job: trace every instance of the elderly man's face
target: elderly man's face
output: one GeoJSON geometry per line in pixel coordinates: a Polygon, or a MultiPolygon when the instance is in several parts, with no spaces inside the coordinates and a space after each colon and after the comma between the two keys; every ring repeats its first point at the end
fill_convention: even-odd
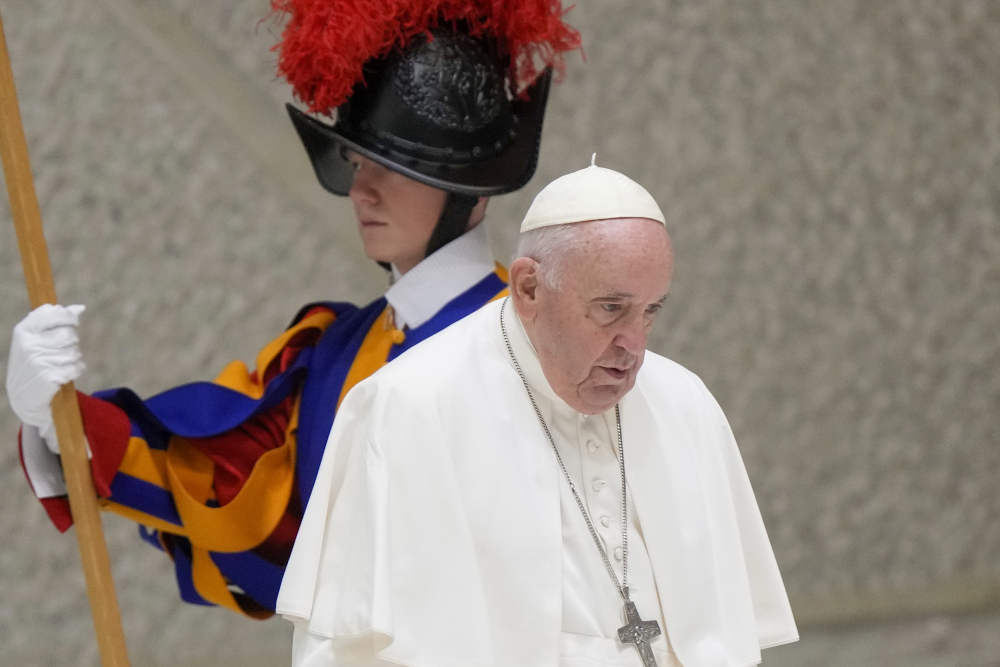
{"type": "Polygon", "coordinates": [[[552,289],[539,279],[537,263],[527,257],[516,260],[511,267],[512,291],[514,304],[538,355],[546,377],[556,394],[576,410],[589,414],[602,413],[610,408],[633,387],[643,360],[647,339],[657,313],[666,297],[671,278],[673,261],[670,240],[663,225],[647,218],[585,222],[582,247],[565,258],[558,289],[552,289]]]}

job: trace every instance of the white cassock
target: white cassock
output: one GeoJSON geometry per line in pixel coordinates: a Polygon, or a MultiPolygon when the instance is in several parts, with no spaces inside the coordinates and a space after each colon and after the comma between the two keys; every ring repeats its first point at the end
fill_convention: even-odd
{"type": "MultiPolygon", "coordinates": [[[[623,624],[621,601],[509,357],[500,329],[500,302],[494,302],[421,344],[355,387],[341,405],[278,597],[277,611],[295,623],[293,666],[304,667],[403,665],[415,667],[590,667],[642,665],[636,648],[618,644],[617,629],[623,624]]],[[[722,410],[696,375],[648,351],[634,387],[620,402],[628,491],[629,587],[643,620],[657,620],[665,633],[651,642],[659,667],[743,667],[761,662],[760,649],[796,640],[798,636],[778,569],[738,450],[722,410]]],[[[511,306],[506,313],[508,335],[540,409],[618,575],[622,576],[620,493],[614,410],[593,417],[577,413],[553,393],[511,306]]]]}

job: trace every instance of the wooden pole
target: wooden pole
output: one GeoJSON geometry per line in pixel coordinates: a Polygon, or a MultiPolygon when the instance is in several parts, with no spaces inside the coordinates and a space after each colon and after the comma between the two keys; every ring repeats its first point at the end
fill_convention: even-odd
{"type": "MultiPolygon", "coordinates": [[[[73,383],[61,386],[51,404],[61,458],[103,667],[129,667],[124,635],[99,513],[99,508],[87,455],[82,421],[73,383]]],[[[2,22],[0,18],[0,153],[30,301],[32,308],[48,303],[56,303],[56,296],[27,149],[2,22]]]]}

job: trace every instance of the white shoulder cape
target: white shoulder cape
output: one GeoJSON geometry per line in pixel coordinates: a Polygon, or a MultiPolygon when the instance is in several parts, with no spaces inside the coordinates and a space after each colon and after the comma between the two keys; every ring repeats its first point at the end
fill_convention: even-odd
{"type": "MultiPolygon", "coordinates": [[[[499,337],[499,302],[494,302],[414,348],[351,390],[340,408],[278,597],[277,611],[314,634],[347,642],[368,641],[380,659],[413,667],[557,667],[561,624],[561,535],[559,485],[566,483],[499,337]]],[[[743,667],[761,662],[760,649],[798,639],[785,591],[739,451],[721,409],[697,376],[663,357],[647,352],[634,389],[620,401],[628,485],[643,528],[670,642],[684,667],[743,667]]]]}

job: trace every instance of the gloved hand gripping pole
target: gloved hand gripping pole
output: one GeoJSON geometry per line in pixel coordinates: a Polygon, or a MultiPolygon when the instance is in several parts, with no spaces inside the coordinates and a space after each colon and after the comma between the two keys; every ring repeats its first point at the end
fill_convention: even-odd
{"type": "MultiPolygon", "coordinates": [[[[61,450],[61,457],[96,634],[103,667],[128,667],[128,657],[107,549],[102,530],[97,499],[87,455],[82,421],[74,387],[71,382],[62,386],[51,402],[53,417],[61,450]]],[[[56,296],[27,149],[2,22],[0,18],[0,155],[30,301],[32,308],[48,303],[56,303],[56,296]]]]}

